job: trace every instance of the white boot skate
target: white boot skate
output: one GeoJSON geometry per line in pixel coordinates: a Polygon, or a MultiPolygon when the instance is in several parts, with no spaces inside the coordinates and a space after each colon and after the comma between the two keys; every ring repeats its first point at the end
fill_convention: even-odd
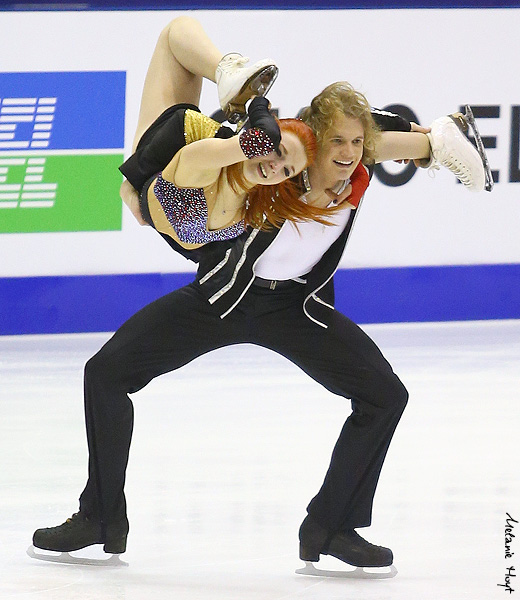
{"type": "Polygon", "coordinates": [[[449,169],[468,190],[478,192],[485,190],[491,191],[493,184],[487,160],[478,131],[472,127],[475,139],[481,143],[481,152],[476,149],[462,131],[468,129],[468,116],[461,113],[454,114],[436,119],[431,125],[431,132],[427,134],[431,146],[432,160],[428,167],[435,168],[435,162],[449,169]]]}
{"type": "Polygon", "coordinates": [[[265,96],[273,84],[278,74],[278,68],[271,59],[265,59],[250,66],[245,66],[250,60],[236,53],[232,53],[224,56],[217,67],[215,75],[218,91],[220,105],[230,123],[237,123],[246,113],[245,103],[255,96],[265,96]]]}

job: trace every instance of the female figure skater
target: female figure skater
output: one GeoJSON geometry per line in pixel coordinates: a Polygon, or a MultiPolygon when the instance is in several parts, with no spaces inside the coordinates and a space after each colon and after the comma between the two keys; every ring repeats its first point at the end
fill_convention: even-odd
{"type": "Polygon", "coordinates": [[[268,100],[258,95],[266,93],[278,72],[272,60],[264,60],[250,67],[245,66],[245,59],[237,54],[223,56],[211,42],[197,21],[183,16],[171,22],[160,34],[145,80],[133,154],[120,168],[126,178],[121,188],[121,196],[141,222],[154,226],[180,252],[186,254],[209,242],[234,238],[243,233],[247,225],[262,227],[264,214],[272,225],[288,220],[312,218],[321,214],[319,210],[298,201],[299,192],[289,180],[311,163],[315,155],[315,140],[311,129],[298,119],[277,120],[270,114],[268,100]],[[203,77],[218,81],[219,96],[224,107],[233,106],[235,111],[245,110],[244,103],[255,95],[248,108],[250,127],[235,136],[233,131],[202,115],[198,107],[203,77]]]}

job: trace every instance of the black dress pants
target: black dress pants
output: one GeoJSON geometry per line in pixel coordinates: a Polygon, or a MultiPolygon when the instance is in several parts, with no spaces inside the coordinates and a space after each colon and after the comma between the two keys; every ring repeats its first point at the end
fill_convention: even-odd
{"type": "Polygon", "coordinates": [[[335,447],[323,485],[308,507],[309,514],[322,526],[332,532],[370,525],[373,499],[381,468],[389,445],[408,398],[406,390],[373,341],[355,324],[336,310],[327,329],[314,323],[304,315],[302,308],[304,285],[294,283],[294,287],[273,290],[252,286],[236,309],[222,320],[200,293],[198,282],[194,282],[151,303],[128,320],[87,364],[85,370],[85,408],[89,455],[89,479],[80,499],[80,509],[89,515],[100,519],[106,530],[126,522],[126,503],[123,489],[133,426],[133,406],[128,394],[140,390],[155,377],[179,368],[209,351],[232,344],[251,343],[273,350],[286,357],[330,391],[352,402],[352,412],[345,423],[335,447]]]}

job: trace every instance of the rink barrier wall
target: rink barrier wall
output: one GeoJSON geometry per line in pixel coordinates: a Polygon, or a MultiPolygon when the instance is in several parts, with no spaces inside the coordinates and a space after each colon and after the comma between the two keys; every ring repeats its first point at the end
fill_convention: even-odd
{"type": "Polygon", "coordinates": [[[0,11],[104,11],[153,10],[318,10],[351,9],[458,9],[472,8],[477,9],[502,8],[518,8],[518,0],[377,0],[317,0],[176,0],[122,0],[118,2],[111,0],[93,0],[89,2],[36,2],[32,0],[18,0],[13,2],[5,2],[0,11]]]}
{"type": "MultiPolygon", "coordinates": [[[[424,322],[502,319],[520,319],[520,264],[486,265],[357,269],[340,269],[335,276],[336,308],[358,323],[424,322]]],[[[0,278],[0,335],[96,332],[113,331],[135,312],[153,300],[193,281],[194,273],[170,273],[166,274],[137,274],[11,278],[0,278]]]]}

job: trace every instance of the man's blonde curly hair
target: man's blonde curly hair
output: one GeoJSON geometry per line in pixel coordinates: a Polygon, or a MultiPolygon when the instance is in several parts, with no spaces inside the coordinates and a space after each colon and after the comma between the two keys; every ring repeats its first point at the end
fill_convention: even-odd
{"type": "Polygon", "coordinates": [[[380,132],[372,117],[370,105],[364,95],[353,88],[347,81],[332,83],[313,99],[310,106],[305,108],[300,112],[299,117],[313,129],[320,147],[326,134],[330,129],[337,114],[342,114],[348,117],[359,119],[362,123],[364,131],[364,147],[362,161],[364,165],[373,164],[375,160],[375,148],[380,132]]]}

